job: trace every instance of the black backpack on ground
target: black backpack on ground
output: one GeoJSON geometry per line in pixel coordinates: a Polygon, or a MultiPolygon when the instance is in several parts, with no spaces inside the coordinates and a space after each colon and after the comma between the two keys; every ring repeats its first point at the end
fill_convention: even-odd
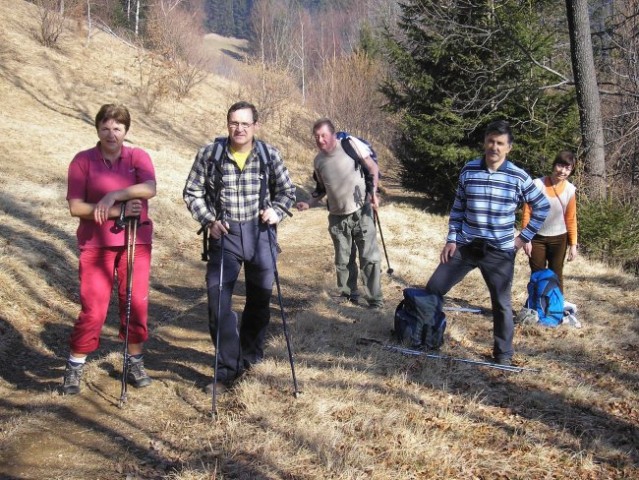
{"type": "Polygon", "coordinates": [[[394,318],[394,331],[397,341],[410,347],[428,350],[437,350],[443,345],[446,326],[446,319],[443,310],[443,300],[441,296],[429,293],[425,289],[415,288],[407,288],[403,290],[404,299],[397,306],[394,318]]]}

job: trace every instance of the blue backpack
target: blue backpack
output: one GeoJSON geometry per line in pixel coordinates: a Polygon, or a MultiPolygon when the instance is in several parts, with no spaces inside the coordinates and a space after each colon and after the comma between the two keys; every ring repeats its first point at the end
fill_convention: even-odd
{"type": "Polygon", "coordinates": [[[564,298],[559,286],[559,281],[557,276],[551,269],[544,269],[531,274],[530,280],[527,286],[528,296],[525,307],[537,311],[540,325],[555,327],[561,324],[564,316],[564,298]]]}
{"type": "Polygon", "coordinates": [[[404,288],[403,293],[404,298],[397,306],[394,318],[394,332],[397,340],[402,344],[415,348],[430,350],[437,350],[443,345],[446,326],[446,320],[442,308],[443,300],[441,296],[427,292],[424,288],[404,288]]]}

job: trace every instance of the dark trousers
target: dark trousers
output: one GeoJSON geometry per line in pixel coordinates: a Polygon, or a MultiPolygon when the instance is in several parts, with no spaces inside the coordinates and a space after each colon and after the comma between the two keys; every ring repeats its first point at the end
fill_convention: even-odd
{"type": "MultiPolygon", "coordinates": [[[[269,226],[256,222],[229,222],[230,227],[229,232],[224,238],[223,276],[221,297],[219,285],[221,257],[221,240],[210,239],[209,256],[206,278],[208,293],[209,328],[212,339],[215,345],[218,325],[220,329],[220,342],[218,356],[218,381],[229,384],[246,369],[262,360],[266,332],[270,319],[270,301],[274,279],[274,266],[269,246],[269,226]],[[244,265],[246,298],[245,306],[239,324],[237,315],[232,309],[232,295],[242,265],[244,265]],[[220,302],[220,318],[218,319],[218,302],[220,302]]],[[[271,242],[274,249],[276,242],[271,242]]]]}
{"type": "Polygon", "coordinates": [[[444,296],[471,271],[475,268],[479,268],[490,293],[493,316],[493,330],[494,338],[493,355],[496,359],[511,358],[514,352],[512,343],[514,333],[514,329],[511,299],[515,252],[510,252],[489,248],[484,244],[473,244],[462,246],[458,246],[452,259],[445,263],[440,263],[427,283],[426,289],[430,292],[444,296]]]}
{"type": "Polygon", "coordinates": [[[532,241],[532,253],[529,262],[532,273],[547,268],[551,269],[556,274],[559,279],[560,288],[563,294],[563,270],[567,247],[567,233],[555,236],[550,236],[536,235],[532,241]]]}

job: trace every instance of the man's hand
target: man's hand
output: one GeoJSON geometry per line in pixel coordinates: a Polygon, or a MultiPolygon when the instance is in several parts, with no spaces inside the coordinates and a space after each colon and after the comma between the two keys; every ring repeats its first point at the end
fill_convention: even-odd
{"type": "Polygon", "coordinates": [[[447,242],[449,243],[446,243],[440,255],[440,259],[441,263],[447,263],[453,256],[456,250],[456,243],[452,242],[447,242]]]}
{"type": "MultiPolygon", "coordinates": [[[[530,246],[530,251],[532,251],[532,247],[531,242],[526,242],[519,236],[517,236],[514,241],[515,247],[515,252],[517,253],[520,249],[524,248],[525,253],[526,251],[526,245],[530,246]]],[[[530,256],[527,252],[526,255],[530,256]]]]}
{"type": "Polygon", "coordinates": [[[211,237],[215,239],[220,239],[222,235],[228,234],[228,223],[223,223],[217,220],[209,225],[209,232],[211,237]]]}
{"type": "Polygon", "coordinates": [[[379,198],[376,192],[375,192],[371,194],[371,205],[376,211],[379,206],[379,198]]]}
{"type": "Polygon", "coordinates": [[[276,212],[271,206],[265,210],[260,211],[260,218],[262,222],[270,225],[274,225],[280,222],[280,218],[276,212]]]}
{"type": "Polygon", "coordinates": [[[297,202],[296,207],[298,211],[302,211],[307,210],[310,208],[310,204],[306,202],[300,201],[301,202],[297,202]]]}

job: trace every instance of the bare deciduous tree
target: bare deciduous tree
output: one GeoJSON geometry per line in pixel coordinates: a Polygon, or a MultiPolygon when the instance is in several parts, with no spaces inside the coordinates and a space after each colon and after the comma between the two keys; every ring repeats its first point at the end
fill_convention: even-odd
{"type": "Polygon", "coordinates": [[[393,129],[388,129],[388,118],[379,108],[386,101],[377,88],[384,74],[384,69],[379,61],[370,58],[364,53],[355,53],[350,56],[338,57],[327,60],[321,73],[309,84],[309,92],[310,106],[316,111],[335,120],[343,128],[367,137],[390,142],[390,137],[385,136],[393,129]]]}
{"type": "Polygon", "coordinates": [[[160,101],[168,96],[170,92],[171,75],[165,61],[161,56],[154,53],[140,50],[136,58],[136,64],[138,71],[138,84],[135,88],[135,94],[140,106],[145,113],[149,114],[154,112],[157,108],[160,101]]]}
{"type": "Polygon", "coordinates": [[[203,47],[202,10],[195,7],[195,2],[185,2],[181,0],[159,0],[150,8],[146,32],[148,41],[151,47],[162,55],[173,76],[173,90],[178,98],[182,98],[188,95],[194,86],[202,82],[206,76],[209,59],[203,47]]]}
{"type": "Polygon", "coordinates": [[[65,27],[65,19],[63,5],[61,6],[58,0],[36,0],[36,4],[39,8],[39,40],[45,47],[52,47],[56,45],[59,38],[65,27]]]}

